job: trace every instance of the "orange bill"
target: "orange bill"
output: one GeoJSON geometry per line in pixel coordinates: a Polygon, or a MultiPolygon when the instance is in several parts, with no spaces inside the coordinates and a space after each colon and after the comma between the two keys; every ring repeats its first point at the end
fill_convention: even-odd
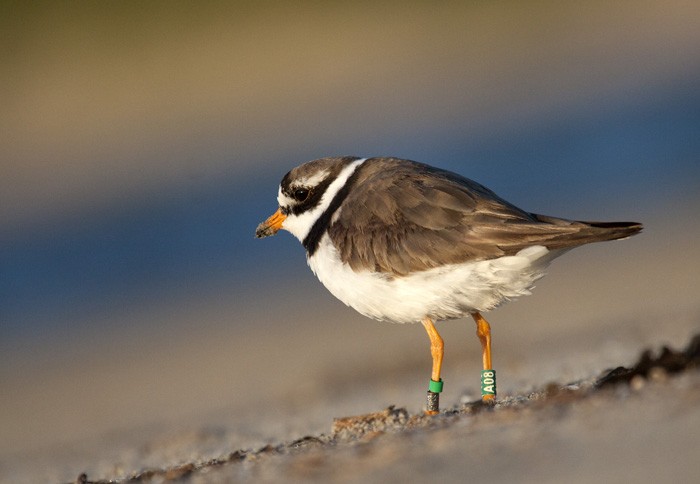
{"type": "Polygon", "coordinates": [[[259,224],[256,230],[256,238],[263,238],[268,236],[275,235],[282,227],[282,225],[287,216],[282,212],[281,207],[277,211],[266,220],[263,223],[259,224]]]}

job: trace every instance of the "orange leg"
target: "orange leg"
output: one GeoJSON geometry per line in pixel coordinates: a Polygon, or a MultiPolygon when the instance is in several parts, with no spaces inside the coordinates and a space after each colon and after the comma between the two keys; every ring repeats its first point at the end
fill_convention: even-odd
{"type": "Polygon", "coordinates": [[[421,321],[427,332],[431,342],[432,369],[430,390],[428,392],[428,403],[426,413],[433,415],[439,413],[439,394],[442,389],[442,383],[440,375],[444,352],[444,343],[442,338],[439,334],[432,320],[428,316],[421,321]]]}
{"type": "MultiPolygon", "coordinates": [[[[477,329],[476,333],[480,341],[482,348],[482,354],[483,370],[492,370],[491,343],[491,332],[489,322],[478,312],[470,313],[477,325],[477,329]]],[[[491,401],[495,400],[495,372],[494,375],[494,390],[493,394],[482,394],[482,399],[485,401],[491,401]]]]}

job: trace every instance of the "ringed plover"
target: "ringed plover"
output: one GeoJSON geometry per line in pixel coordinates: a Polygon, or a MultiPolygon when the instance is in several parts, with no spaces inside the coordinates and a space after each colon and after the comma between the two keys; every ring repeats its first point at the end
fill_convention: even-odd
{"type": "Polygon", "coordinates": [[[327,157],[308,162],[293,169],[282,178],[278,193],[278,210],[256,228],[256,237],[274,236],[281,228],[291,232],[305,247],[310,268],[333,295],[365,316],[398,323],[423,323],[431,342],[432,371],[428,394],[427,412],[433,414],[439,411],[439,394],[442,390],[441,370],[444,343],[435,326],[435,321],[461,318],[468,315],[474,319],[482,349],[482,399],[492,402],[496,397],[495,372],[492,367],[490,325],[481,314],[517,297],[529,294],[534,282],[543,276],[548,263],[568,250],[587,243],[625,238],[640,232],[642,225],[635,222],[582,222],[530,213],[518,208],[476,182],[451,172],[413,161],[395,158],[327,157]]]}

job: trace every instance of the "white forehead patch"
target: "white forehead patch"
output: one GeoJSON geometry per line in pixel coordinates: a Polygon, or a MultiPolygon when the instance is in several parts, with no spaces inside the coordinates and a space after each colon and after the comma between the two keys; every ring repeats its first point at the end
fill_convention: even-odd
{"type": "Polygon", "coordinates": [[[277,198],[279,207],[286,207],[291,206],[294,202],[294,200],[287,196],[282,192],[282,187],[280,186],[278,190],[278,194],[277,198]]]}

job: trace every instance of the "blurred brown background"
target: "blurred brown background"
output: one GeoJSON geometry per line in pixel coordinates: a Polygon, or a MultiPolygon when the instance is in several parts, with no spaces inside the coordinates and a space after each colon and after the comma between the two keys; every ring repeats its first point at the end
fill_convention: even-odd
{"type": "MultiPolygon", "coordinates": [[[[333,299],[305,266],[303,249],[288,234],[259,242],[252,239],[255,226],[275,209],[277,185],[286,171],[303,161],[329,155],[397,155],[447,168],[477,180],[526,210],[571,218],[643,221],[646,232],[630,241],[585,247],[557,261],[532,296],[490,314],[502,392],[519,392],[548,381],[588,377],[609,366],[628,363],[644,344],[681,343],[698,325],[700,157],[700,4],[693,2],[498,2],[276,3],[242,2],[2,2],[0,13],[0,373],[0,480],[71,479],[84,469],[117,475],[145,462],[123,450],[140,446],[160,432],[216,427],[227,436],[211,453],[326,429],[333,416],[374,411],[392,403],[419,410],[430,368],[428,341],[420,327],[383,324],[367,320],[333,299]]],[[[478,391],[479,352],[470,320],[441,324],[446,341],[446,406],[478,391]]],[[[183,458],[185,445],[167,456],[154,455],[152,465],[183,458]]]]}

